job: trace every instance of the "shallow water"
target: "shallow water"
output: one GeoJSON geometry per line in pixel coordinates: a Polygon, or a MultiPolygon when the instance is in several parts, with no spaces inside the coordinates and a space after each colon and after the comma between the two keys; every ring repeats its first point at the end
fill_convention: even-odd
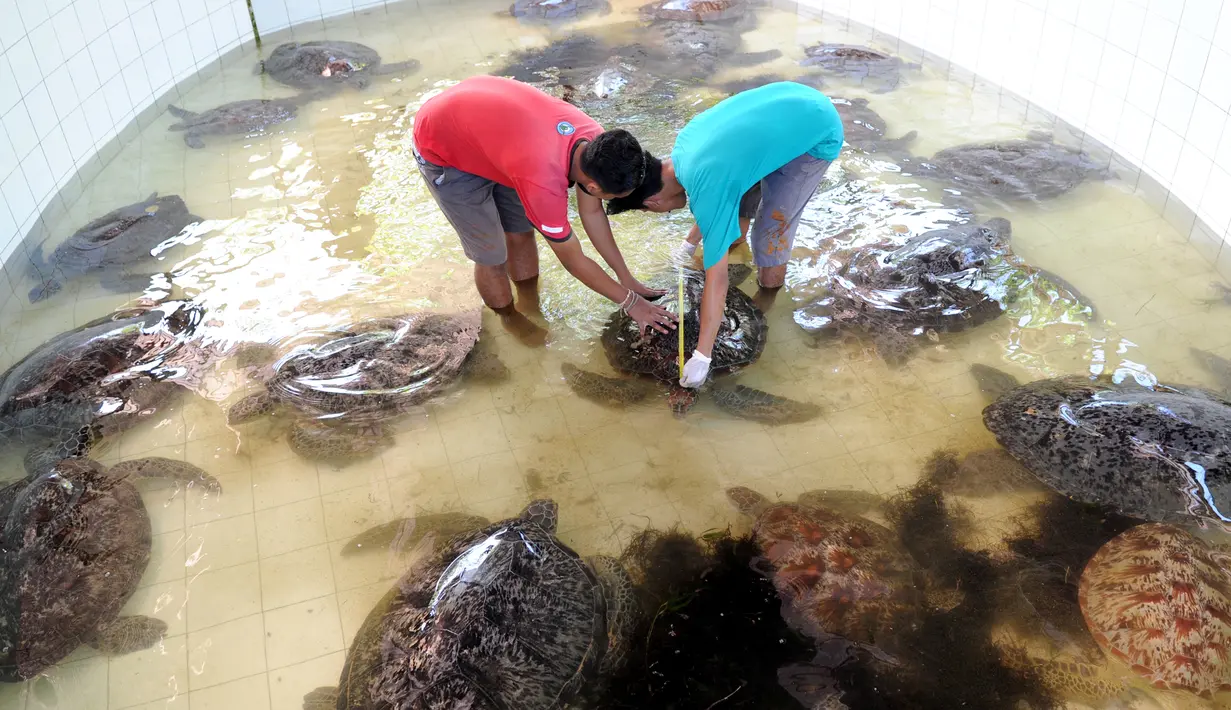
{"type": "MultiPolygon", "coordinates": [[[[888,367],[865,340],[817,341],[794,323],[793,311],[821,295],[833,248],[919,233],[955,216],[938,184],[905,177],[888,159],[846,152],[804,215],[784,291],[769,314],[769,341],[762,359],[732,380],[821,405],[825,415],[808,423],[772,426],[734,419],[703,399],[685,420],[673,418],[664,391],[625,411],[579,399],[563,382],[559,366],[566,361],[611,375],[597,337],[612,307],[568,276],[542,248],[541,319],[551,332],[547,349],[524,348],[485,312],[483,337],[512,373],[494,386],[466,383],[396,421],[392,448],[343,468],[302,460],[271,421],[228,427],[226,407],[257,388],[249,373],[229,354],[194,389],[147,421],[109,441],[94,457],[105,463],[155,455],[197,463],[223,483],[221,496],[142,483],[155,532],[153,559],[125,613],[151,615],[168,622],[166,640],[147,651],[109,658],[83,648],[35,682],[0,686],[0,708],[299,708],[305,691],[335,683],[348,645],[368,611],[408,562],[382,553],[343,557],[341,548],[354,534],[396,517],[461,510],[496,520],[514,515],[533,497],[551,496],[561,504],[560,538],[582,554],[617,554],[638,530],[678,526],[694,533],[747,524],[722,493],[737,484],[786,501],[811,489],[854,489],[889,494],[918,480],[922,459],[940,447],[970,452],[996,443],[980,421],[983,397],[967,369],[973,362],[998,366],[1024,381],[1065,374],[1112,372],[1137,379],[1210,385],[1215,381],[1188,352],[1194,346],[1231,358],[1231,306],[1219,300],[1213,268],[1129,186],[1115,179],[1084,184],[1060,198],[1037,204],[979,205],[980,217],[1005,216],[1013,222],[1013,249],[1024,261],[1062,276],[1098,307],[1098,319],[1083,318],[1037,294],[980,328],[925,341],[905,367],[888,367]]],[[[408,144],[413,112],[432,92],[501,64],[500,54],[543,44],[561,30],[514,21],[501,0],[443,3],[409,3],[296,29],[294,39],[347,39],[373,46],[388,63],[416,57],[424,67],[411,77],[375,79],[365,91],[348,90],[303,108],[298,118],[257,139],[207,135],[205,150],[189,150],[164,116],[147,129],[92,181],[53,233],[64,236],[98,215],[156,192],[178,194],[205,220],[158,254],[158,270],[171,273],[171,297],[193,299],[207,310],[201,340],[228,354],[241,342],[293,346],[308,336],[364,318],[426,309],[461,310],[479,305],[457,238],[422,186],[408,144]]],[[[890,94],[868,94],[835,80],[826,90],[833,95],[866,96],[888,122],[890,138],[917,129],[916,155],[974,140],[1021,136],[1030,126],[1022,109],[987,87],[950,82],[924,68],[890,94]]],[[[39,305],[15,299],[0,312],[0,367],[6,367],[47,339],[143,295],[107,293],[86,276],[39,305]]],[[[768,10],[743,38],[744,51],[781,49],[782,59],[717,75],[713,82],[771,72],[792,76],[805,47],[818,41],[862,43],[839,28],[768,10]]],[[[689,227],[686,213],[663,218],[627,214],[613,219],[620,246],[635,274],[673,284],[665,260],[689,227]]],[[[255,54],[230,55],[221,74],[188,92],[181,105],[196,111],[241,98],[293,96],[293,89],[252,74],[255,54]]],[[[990,547],[1031,496],[1012,494],[970,501],[990,547]]],[[[635,113],[626,121],[646,146],[660,155],[671,146],[672,124],[635,113]]],[[[638,3],[617,3],[612,14],[570,27],[626,34],[638,3]]],[[[676,99],[681,120],[722,98],[718,91],[690,89],[676,99]]],[[[0,479],[19,476],[21,450],[0,457],[0,479]]],[[[288,38],[265,37],[266,51],[288,38]]]]}

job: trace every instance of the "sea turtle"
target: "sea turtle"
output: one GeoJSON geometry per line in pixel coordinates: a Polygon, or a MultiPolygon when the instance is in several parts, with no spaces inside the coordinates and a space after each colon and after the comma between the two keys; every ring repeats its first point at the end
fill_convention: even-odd
{"type": "Polygon", "coordinates": [[[26,457],[27,470],[34,474],[60,459],[85,455],[97,440],[124,430],[154,413],[194,375],[179,371],[187,359],[177,351],[196,348],[187,340],[201,315],[197,307],[167,302],[155,309],[122,311],[92,321],[48,340],[0,375],[0,442],[33,444],[26,457]]]}
{"type": "Polygon", "coordinates": [[[541,22],[552,22],[571,21],[594,15],[607,15],[611,10],[611,4],[606,0],[517,0],[509,7],[509,14],[522,21],[541,22]]]}
{"type": "Polygon", "coordinates": [[[354,639],[337,688],[319,688],[305,697],[304,710],[365,710],[369,708],[444,708],[546,710],[562,708],[620,666],[638,616],[632,582],[618,561],[603,557],[584,560],[555,537],[559,513],[553,500],[536,500],[515,517],[453,538],[429,564],[409,570],[371,611],[354,639]]]}
{"type": "Polygon", "coordinates": [[[800,62],[803,66],[820,68],[825,74],[837,76],[858,84],[875,93],[885,93],[900,87],[903,71],[908,68],[917,68],[917,65],[909,65],[899,58],[867,47],[852,45],[822,43],[805,48],[806,58],[800,62]]]}
{"type": "Polygon", "coordinates": [[[1052,300],[1062,300],[1072,308],[1093,316],[1094,310],[1058,276],[1024,263],[1010,248],[1011,224],[1003,218],[993,218],[982,224],[957,225],[924,232],[902,243],[887,241],[836,252],[829,262],[833,267],[828,295],[794,312],[795,322],[813,334],[839,333],[853,327],[870,335],[879,353],[888,363],[901,364],[914,352],[920,337],[936,338],[939,332],[952,332],[973,328],[996,318],[1023,293],[1032,288],[1052,300]]]}
{"type": "Polygon", "coordinates": [[[743,18],[749,12],[749,3],[745,0],[658,0],[641,7],[642,15],[656,20],[706,23],[743,18]]]}
{"type": "MultiPolygon", "coordinates": [[[[1151,521],[1190,524],[1207,521],[1222,525],[1231,524],[1231,399],[1201,388],[1161,384],[1145,387],[1132,378],[1120,381],[1108,375],[1098,377],[1070,376],[1032,382],[1003,391],[983,412],[984,423],[1001,445],[1047,486],[1075,500],[1111,508],[1130,516],[1151,521]]],[[[1016,380],[1004,374],[997,378],[981,375],[981,383],[998,380],[1006,385],[1016,380]]]]}
{"type": "Polygon", "coordinates": [[[393,64],[383,64],[380,55],[371,48],[355,42],[328,40],[284,43],[276,47],[266,59],[258,63],[256,72],[268,74],[281,83],[305,90],[335,88],[343,84],[349,84],[361,89],[367,87],[370,75],[411,74],[419,69],[420,63],[413,59],[393,64]]]}
{"type": "Polygon", "coordinates": [[[457,314],[417,313],[362,321],[333,332],[314,345],[299,348],[277,361],[262,390],[241,400],[227,411],[228,424],[240,424],[271,413],[284,405],[294,413],[289,439],[290,447],[305,458],[343,461],[376,452],[390,441],[381,423],[441,393],[470,367],[496,378],[506,370],[488,354],[476,351],[480,330],[480,313],[476,310],[457,314]]]}
{"type": "Polygon", "coordinates": [[[290,121],[295,118],[299,107],[318,97],[312,93],[290,98],[244,100],[228,103],[197,114],[173,105],[168,106],[168,111],[182,121],[169,126],[168,131],[183,131],[185,144],[196,149],[205,148],[204,135],[236,134],[247,136],[262,133],[267,127],[290,121]]]}
{"type": "Polygon", "coordinates": [[[1060,196],[1088,179],[1107,179],[1112,174],[1106,165],[1099,165],[1083,152],[1056,144],[1050,134],[1033,131],[1026,139],[1002,140],[965,144],[941,150],[929,159],[917,159],[917,175],[938,178],[952,183],[965,193],[1007,200],[1041,200],[1060,196]]]}
{"type": "MultiPolygon", "coordinates": [[[[676,333],[661,334],[651,331],[643,337],[636,322],[621,311],[612,315],[600,337],[609,363],[620,372],[651,377],[672,386],[670,401],[677,416],[684,416],[697,399],[695,391],[679,387],[678,338],[676,333]]],[[[713,349],[711,371],[717,373],[730,372],[758,360],[764,348],[768,332],[765,316],[737,286],[752,272],[748,265],[732,264],[729,268],[729,283],[724,317],[713,349]]],[[[742,386],[726,387],[714,386],[709,391],[716,405],[736,416],[771,423],[806,421],[820,415],[819,407],[813,404],[794,401],[742,386]]],[[[645,390],[629,380],[607,377],[583,371],[567,363],[561,367],[567,384],[580,396],[605,405],[624,405],[634,403],[645,397],[645,390]]],[[[695,349],[700,331],[699,307],[704,284],[704,272],[688,269],[684,273],[685,297],[688,308],[678,327],[684,329],[685,353],[695,349]]],[[[673,290],[658,302],[671,309],[679,298],[673,290]]]]}
{"type": "Polygon", "coordinates": [[[1079,594],[1081,609],[1091,634],[1112,661],[1122,665],[1157,689],[1189,693],[1212,701],[1218,693],[1231,691],[1231,662],[1226,651],[1231,643],[1231,555],[1172,525],[1153,523],[1134,527],[1108,542],[1091,558],[1080,577],[1079,594]]]}
{"type": "Polygon", "coordinates": [[[122,654],[153,646],[167,630],[165,622],[145,616],[121,616],[120,611],[137,588],[151,555],[151,523],[144,504],[133,482],[139,479],[158,478],[220,491],[217,481],[193,465],[156,457],[122,462],[108,470],[88,458],[61,461],[51,469],[0,488],[0,518],[5,522],[0,538],[0,655],[0,681],[13,682],[33,678],[84,643],[108,654],[122,654]]]}
{"type": "Polygon", "coordinates": [[[766,559],[767,569],[784,604],[783,613],[794,628],[817,639],[837,635],[856,643],[877,646],[890,641],[895,626],[908,622],[924,607],[925,591],[919,566],[890,530],[857,515],[843,514],[824,495],[804,493],[795,503],[775,503],[749,488],[737,487],[727,490],[727,497],[739,512],[754,518],[753,535],[766,559]]]}
{"type": "Polygon", "coordinates": [[[136,262],[150,258],[152,249],[202,219],[190,213],[183,200],[177,195],[159,196],[155,193],[144,201],[120,207],[88,223],[66,239],[45,260],[42,244],[31,253],[30,275],[39,283],[29,293],[30,302],[37,302],[47,298],[61,290],[64,282],[94,270],[100,270],[100,284],[105,288],[122,291],[145,288],[151,277],[147,274],[133,274],[127,269],[136,262]]]}

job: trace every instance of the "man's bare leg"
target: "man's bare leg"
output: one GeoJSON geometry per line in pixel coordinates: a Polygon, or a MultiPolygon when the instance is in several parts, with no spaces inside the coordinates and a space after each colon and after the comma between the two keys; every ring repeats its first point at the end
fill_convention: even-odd
{"type": "Polygon", "coordinates": [[[505,233],[508,255],[508,274],[516,287],[518,310],[525,314],[536,314],[540,312],[538,288],[539,266],[539,259],[534,232],[505,233]]]}
{"type": "Polygon", "coordinates": [[[507,263],[491,267],[475,263],[474,272],[476,286],[485,304],[499,315],[503,326],[524,344],[533,347],[542,346],[546,341],[546,331],[532,322],[524,315],[515,309],[508,274],[507,263]]]}

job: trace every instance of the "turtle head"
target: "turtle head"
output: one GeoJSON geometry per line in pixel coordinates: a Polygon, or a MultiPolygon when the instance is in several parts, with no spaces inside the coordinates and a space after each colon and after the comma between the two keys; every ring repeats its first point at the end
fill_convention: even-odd
{"type": "Polygon", "coordinates": [[[769,499],[754,490],[740,486],[727,489],[726,494],[728,499],[740,513],[754,517],[760,515],[770,504],[769,499]]]}
{"type": "Polygon", "coordinates": [[[550,499],[539,499],[529,503],[519,516],[521,520],[537,525],[545,531],[554,534],[558,526],[559,516],[557,503],[550,499]]]}
{"type": "Polygon", "coordinates": [[[1017,379],[1011,375],[998,369],[985,365],[976,363],[971,365],[971,372],[985,396],[989,402],[998,398],[1002,395],[1020,385],[1017,379]]]}

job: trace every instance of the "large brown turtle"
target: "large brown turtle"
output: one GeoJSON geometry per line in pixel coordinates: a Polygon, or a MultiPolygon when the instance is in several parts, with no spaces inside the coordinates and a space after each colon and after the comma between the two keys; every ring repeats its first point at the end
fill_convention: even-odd
{"type": "Polygon", "coordinates": [[[941,150],[930,158],[917,160],[916,174],[942,179],[971,194],[1012,201],[1049,199],[1062,195],[1089,179],[1103,180],[1113,175],[1107,166],[1098,164],[1083,152],[1056,144],[1051,135],[1043,132],[1031,132],[1026,139],[999,140],[965,144],[941,150]]]}
{"type": "Polygon", "coordinates": [[[220,489],[216,480],[193,465],[158,457],[121,462],[109,470],[88,459],[63,460],[47,471],[0,488],[0,594],[0,681],[15,682],[34,677],[84,644],[110,654],[122,654],[149,647],[160,639],[168,627],[160,620],[143,616],[120,616],[120,612],[139,584],[151,554],[151,521],[134,482],[140,479],[170,479],[178,484],[203,486],[217,493],[220,489]]]}
{"type": "Polygon", "coordinates": [[[477,310],[456,314],[419,313],[361,321],[324,336],[317,344],[296,349],[276,362],[261,391],[239,401],[228,410],[228,423],[242,424],[285,407],[293,416],[289,439],[290,447],[305,458],[343,461],[378,451],[390,441],[382,423],[444,392],[468,367],[494,377],[504,373],[503,365],[485,353],[475,353],[480,331],[480,315],[477,310]]]}
{"type": "MultiPolygon", "coordinates": [[[[1162,384],[1147,387],[1130,378],[1121,381],[1106,375],[1097,378],[1070,376],[1032,382],[989,394],[999,395],[983,412],[984,423],[1003,447],[1052,490],[1079,501],[1107,507],[1136,518],[1158,522],[1231,524],[1231,398],[1200,388],[1162,384]]],[[[1012,386],[1016,379],[980,365],[975,372],[986,389],[1012,386]]]]}
{"type": "Polygon", "coordinates": [[[414,59],[392,64],[384,64],[379,54],[371,48],[355,42],[332,40],[284,43],[275,47],[268,58],[258,63],[257,73],[267,73],[277,81],[299,89],[312,90],[332,89],[344,85],[352,85],[361,89],[366,87],[370,76],[413,73],[419,69],[420,63],[414,59]]]}
{"type": "Polygon", "coordinates": [[[184,141],[190,148],[199,149],[206,147],[202,136],[230,134],[248,136],[263,133],[268,127],[290,121],[296,117],[299,107],[319,97],[317,94],[307,93],[291,98],[242,100],[225,104],[197,113],[172,105],[167,110],[181,121],[170,126],[167,130],[183,132],[184,141]]]}
{"type": "Polygon", "coordinates": [[[1134,527],[1108,542],[1087,564],[1078,585],[1081,608],[1091,634],[1110,659],[1131,671],[1155,689],[1188,693],[1211,700],[1218,694],[1231,691],[1231,555],[1174,526],[1154,523],[1134,527]]]}
{"type": "Polygon", "coordinates": [[[120,207],[86,224],[60,244],[45,259],[41,245],[31,253],[30,275],[39,283],[29,293],[30,302],[41,301],[60,291],[64,282],[91,272],[99,271],[100,285],[110,290],[125,291],[145,288],[149,283],[151,274],[135,273],[130,269],[135,263],[150,259],[153,249],[202,218],[190,213],[183,200],[177,195],[159,196],[155,193],[143,201],[120,207]]]}
{"type": "Polygon", "coordinates": [[[34,349],[0,376],[0,442],[31,445],[26,461],[28,472],[35,473],[60,459],[85,455],[99,439],[120,432],[153,415],[181,387],[176,383],[191,380],[195,373],[187,371],[205,366],[186,353],[198,351],[189,339],[202,314],[196,306],[169,302],[149,310],[127,310],[108,315],[56,336],[34,349]]]}
{"type": "Polygon", "coordinates": [[[429,564],[409,570],[370,612],[352,644],[338,687],[319,688],[305,697],[304,710],[369,710],[373,708],[466,708],[470,710],[561,710],[620,666],[639,614],[630,578],[617,560],[602,557],[584,560],[555,537],[559,513],[553,500],[540,500],[530,503],[519,516],[452,538],[429,564]]]}
{"type": "MultiPolygon", "coordinates": [[[[609,363],[618,371],[653,378],[671,386],[670,402],[676,414],[683,417],[696,401],[696,392],[679,386],[678,333],[661,334],[651,331],[642,337],[638,323],[622,312],[611,316],[600,338],[609,363]]],[[[752,273],[748,265],[734,264],[729,267],[729,284],[725,312],[712,353],[711,371],[717,374],[732,372],[757,360],[764,349],[767,333],[765,316],[750,298],[736,287],[752,273]]],[[[820,415],[820,408],[814,404],[798,402],[740,385],[710,387],[707,392],[719,407],[735,416],[771,423],[806,421],[820,415]]],[[[589,373],[567,363],[561,367],[567,384],[580,396],[605,405],[627,405],[645,398],[647,391],[636,382],[589,373]]],[[[705,273],[689,269],[683,275],[686,307],[678,327],[684,330],[685,352],[694,351],[700,332],[700,305],[705,273]]],[[[678,290],[672,289],[659,303],[678,311],[678,290]]]]}
{"type": "Polygon", "coordinates": [[[918,67],[907,63],[897,57],[863,46],[823,43],[805,48],[806,57],[801,65],[820,68],[824,74],[835,76],[859,85],[875,93],[884,93],[898,88],[902,81],[902,74],[905,69],[918,67]]]}

